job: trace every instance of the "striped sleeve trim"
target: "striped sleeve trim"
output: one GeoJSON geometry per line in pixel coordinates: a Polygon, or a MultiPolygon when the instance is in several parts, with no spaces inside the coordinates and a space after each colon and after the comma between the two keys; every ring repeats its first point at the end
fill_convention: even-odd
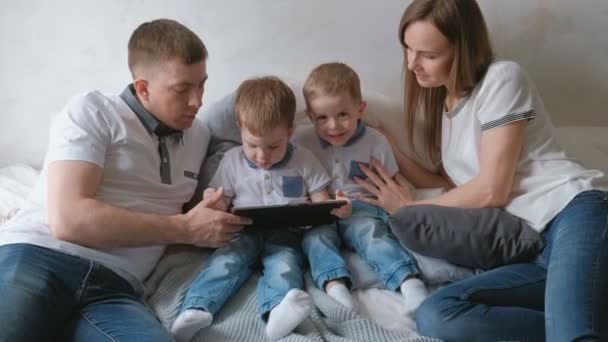
{"type": "Polygon", "coordinates": [[[523,113],[519,113],[509,114],[497,120],[496,120],[482,124],[481,129],[482,132],[496,127],[502,126],[509,123],[526,119],[531,120],[535,118],[536,114],[534,110],[530,110],[523,113]]]}

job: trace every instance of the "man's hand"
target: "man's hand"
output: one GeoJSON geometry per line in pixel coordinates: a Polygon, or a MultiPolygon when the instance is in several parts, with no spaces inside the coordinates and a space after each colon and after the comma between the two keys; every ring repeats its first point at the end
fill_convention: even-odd
{"type": "Polygon", "coordinates": [[[337,200],[344,200],[348,203],[338,208],[333,209],[330,213],[342,219],[349,218],[352,214],[352,202],[341,190],[337,190],[335,196],[337,200]]]}
{"type": "Polygon", "coordinates": [[[208,196],[185,214],[185,233],[180,242],[201,247],[211,247],[215,248],[225,246],[230,242],[234,235],[242,230],[244,225],[252,224],[251,219],[230,214],[223,211],[212,208],[219,205],[219,201],[224,202],[222,189],[221,188],[216,191],[210,192],[208,196]]]}

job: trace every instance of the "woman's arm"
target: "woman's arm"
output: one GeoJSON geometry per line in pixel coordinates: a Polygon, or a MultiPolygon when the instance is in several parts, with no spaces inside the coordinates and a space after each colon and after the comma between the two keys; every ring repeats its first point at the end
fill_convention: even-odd
{"type": "Polygon", "coordinates": [[[368,123],[368,125],[376,129],[385,136],[391,147],[401,174],[413,185],[417,188],[443,188],[447,189],[452,187],[449,179],[442,174],[434,173],[421,166],[415,161],[408,156],[399,148],[397,140],[389,131],[385,129],[381,123],[372,124],[368,123]]]}
{"type": "Polygon", "coordinates": [[[479,175],[470,181],[439,196],[419,201],[414,201],[405,184],[401,184],[398,179],[392,180],[377,162],[371,162],[378,172],[378,175],[364,166],[360,167],[369,177],[368,181],[357,179],[358,183],[376,196],[378,199],[358,198],[362,201],[379,206],[392,213],[402,206],[421,204],[431,204],[451,207],[470,208],[495,207],[502,207],[508,203],[516,168],[522,149],[527,120],[521,120],[486,131],[481,135],[480,160],[480,170],[479,175]]]}

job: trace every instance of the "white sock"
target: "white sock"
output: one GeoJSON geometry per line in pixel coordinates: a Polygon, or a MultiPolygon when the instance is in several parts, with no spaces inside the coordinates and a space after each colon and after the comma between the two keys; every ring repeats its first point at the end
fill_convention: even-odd
{"type": "Polygon", "coordinates": [[[329,296],[345,307],[351,310],[356,311],[357,306],[355,301],[347,287],[343,284],[337,284],[330,287],[327,291],[328,296],[329,296]]]}
{"type": "Polygon", "coordinates": [[[178,315],[171,328],[171,332],[178,342],[186,342],[191,340],[198,331],[210,325],[213,319],[213,315],[207,311],[194,309],[188,309],[178,315]]]}
{"type": "Polygon", "coordinates": [[[428,295],[428,292],[425,284],[418,278],[409,278],[402,283],[400,287],[401,292],[405,299],[405,307],[408,312],[415,312],[416,310],[428,295]]]}
{"type": "Polygon", "coordinates": [[[274,340],[284,337],[290,333],[309,316],[313,308],[313,303],[309,294],[302,290],[296,288],[289,290],[285,296],[278,305],[273,308],[270,312],[266,328],[266,334],[269,339],[274,340]]]}

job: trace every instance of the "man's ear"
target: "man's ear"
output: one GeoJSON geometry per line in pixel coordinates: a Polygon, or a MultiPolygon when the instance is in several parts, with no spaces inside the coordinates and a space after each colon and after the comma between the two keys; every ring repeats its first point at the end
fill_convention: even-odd
{"type": "Polygon", "coordinates": [[[137,97],[143,102],[144,101],[149,101],[148,82],[142,78],[138,78],[133,81],[133,83],[137,97]]]}

